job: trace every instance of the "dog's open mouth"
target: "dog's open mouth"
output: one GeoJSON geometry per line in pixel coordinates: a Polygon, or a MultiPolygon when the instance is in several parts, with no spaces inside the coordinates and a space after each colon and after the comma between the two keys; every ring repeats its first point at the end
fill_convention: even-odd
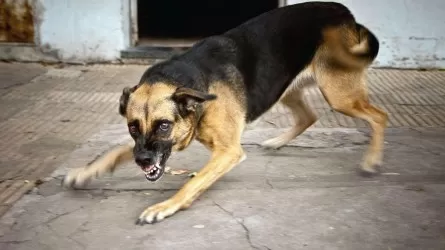
{"type": "Polygon", "coordinates": [[[145,176],[148,181],[152,181],[152,182],[156,181],[160,179],[164,173],[164,168],[162,167],[158,164],[155,164],[151,165],[142,167],[143,171],[145,172],[145,176]]]}

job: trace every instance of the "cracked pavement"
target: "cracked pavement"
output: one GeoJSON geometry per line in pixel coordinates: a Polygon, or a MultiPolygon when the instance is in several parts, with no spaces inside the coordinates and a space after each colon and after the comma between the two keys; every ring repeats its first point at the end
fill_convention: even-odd
{"type": "Polygon", "coordinates": [[[250,235],[250,231],[246,226],[244,223],[244,221],[242,218],[238,218],[234,217],[233,213],[225,209],[220,205],[217,202],[213,201],[213,203],[223,211],[225,212],[238,222],[240,226],[244,229],[246,237],[246,239],[252,249],[259,249],[259,248],[253,245],[250,235]]]}
{"type": "MultiPolygon", "coordinates": [[[[0,221],[0,249],[190,249],[405,249],[442,249],[445,245],[445,175],[444,170],[445,150],[445,129],[388,129],[385,142],[385,162],[382,175],[374,178],[364,178],[356,175],[356,169],[369,142],[369,131],[365,129],[310,129],[281,150],[265,150],[256,145],[264,139],[280,133],[285,129],[257,129],[246,131],[243,137],[243,145],[248,157],[243,163],[225,176],[200,197],[190,208],[154,225],[136,226],[133,222],[146,207],[169,198],[188,179],[187,175],[166,175],[157,183],[148,183],[139,168],[130,163],[118,169],[114,174],[95,180],[82,190],[63,190],[60,186],[60,178],[71,168],[81,166],[113,145],[121,144],[130,139],[123,125],[108,125],[73,152],[48,180],[18,201],[0,221]]],[[[194,142],[188,150],[173,155],[167,165],[173,169],[185,169],[195,171],[202,167],[209,155],[202,145],[194,142]]]]}

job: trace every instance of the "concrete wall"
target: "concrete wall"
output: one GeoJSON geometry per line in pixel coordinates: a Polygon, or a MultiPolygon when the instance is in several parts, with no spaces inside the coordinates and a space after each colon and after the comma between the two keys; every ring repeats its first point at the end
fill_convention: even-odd
{"type": "MultiPolygon", "coordinates": [[[[0,47],[0,59],[35,60],[53,58],[60,59],[64,61],[108,61],[118,59],[120,55],[120,50],[130,47],[130,0],[34,0],[36,15],[36,39],[38,54],[32,47],[17,47],[11,46],[6,48],[0,47]]],[[[370,28],[378,37],[381,43],[381,49],[374,66],[406,68],[445,68],[445,0],[430,0],[426,1],[414,0],[337,0],[350,8],[358,21],[370,28]]],[[[294,4],[303,1],[295,0],[287,0],[287,4],[294,4]]]]}
{"type": "Polygon", "coordinates": [[[56,50],[60,59],[69,61],[100,60],[114,60],[120,57],[120,50],[127,48],[130,44],[129,19],[129,0],[43,0],[43,5],[42,20],[40,26],[40,43],[44,46],[56,50]]]}
{"type": "MultiPolygon", "coordinates": [[[[430,0],[426,1],[414,0],[337,0],[349,7],[358,21],[372,30],[378,37],[381,43],[381,49],[374,66],[408,68],[445,68],[445,0],[430,0]]],[[[287,4],[294,4],[304,1],[292,0],[288,0],[287,4]]]]}

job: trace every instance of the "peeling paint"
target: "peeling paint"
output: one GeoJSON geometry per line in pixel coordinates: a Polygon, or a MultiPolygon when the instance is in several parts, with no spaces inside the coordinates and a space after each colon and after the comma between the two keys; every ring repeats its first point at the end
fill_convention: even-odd
{"type": "Polygon", "coordinates": [[[34,43],[34,37],[35,33],[34,24],[34,12],[32,6],[32,0],[0,0],[0,42],[6,42],[29,43],[34,43]]]}
{"type": "MultiPolygon", "coordinates": [[[[120,61],[122,51],[135,44],[137,39],[136,0],[0,0],[0,42],[5,42],[0,47],[0,60],[28,59],[32,61],[49,59],[75,63],[120,61]],[[10,41],[35,44],[34,48],[29,45],[13,48],[10,41]],[[16,4],[21,12],[16,11],[16,4]],[[18,16],[11,17],[19,12],[18,16]]],[[[445,0],[430,0],[431,4],[427,5],[417,0],[392,0],[390,5],[386,0],[337,0],[350,8],[358,21],[373,30],[381,42],[381,48],[378,56],[372,66],[381,67],[414,68],[418,67],[431,68],[445,68],[445,37],[443,31],[445,24],[445,0]],[[394,9],[400,10],[394,13],[394,9]]],[[[286,0],[287,5],[298,3],[304,0],[286,0]]]]}

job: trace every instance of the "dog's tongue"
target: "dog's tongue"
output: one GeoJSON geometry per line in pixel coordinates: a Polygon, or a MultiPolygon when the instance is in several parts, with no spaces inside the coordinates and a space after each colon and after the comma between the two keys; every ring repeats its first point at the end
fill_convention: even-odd
{"type": "Polygon", "coordinates": [[[143,170],[148,173],[149,172],[154,168],[156,167],[156,164],[151,165],[145,166],[143,170]]]}

